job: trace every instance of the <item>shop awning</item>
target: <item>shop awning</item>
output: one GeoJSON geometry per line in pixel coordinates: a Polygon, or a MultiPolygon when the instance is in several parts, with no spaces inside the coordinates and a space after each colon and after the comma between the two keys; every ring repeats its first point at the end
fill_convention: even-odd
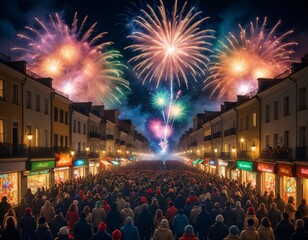
{"type": "Polygon", "coordinates": [[[199,164],[198,163],[202,160],[198,158],[193,161],[193,165],[199,164]]]}
{"type": "Polygon", "coordinates": [[[105,160],[100,160],[101,163],[105,165],[110,165],[111,163],[105,160]]]}
{"type": "Polygon", "coordinates": [[[198,164],[202,164],[204,161],[205,160],[201,159],[200,160],[198,163],[198,164]]]}
{"type": "Polygon", "coordinates": [[[236,162],[228,162],[227,169],[232,170],[236,169],[236,162]]]}
{"type": "Polygon", "coordinates": [[[113,160],[110,162],[114,165],[119,165],[119,162],[113,160]]]}

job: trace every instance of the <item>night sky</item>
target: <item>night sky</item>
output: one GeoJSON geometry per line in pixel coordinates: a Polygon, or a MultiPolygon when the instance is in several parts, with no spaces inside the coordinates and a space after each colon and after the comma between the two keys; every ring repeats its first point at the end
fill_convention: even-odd
{"type": "MultiPolygon", "coordinates": [[[[112,41],[115,48],[119,50],[124,57],[124,64],[130,58],[132,53],[123,48],[131,43],[126,37],[131,33],[130,24],[132,17],[131,12],[138,11],[146,2],[153,6],[158,2],[154,0],[138,0],[132,1],[118,0],[20,0],[0,0],[0,53],[11,56],[14,61],[16,57],[9,49],[20,44],[16,37],[16,33],[24,33],[24,25],[33,26],[34,18],[47,19],[49,14],[61,13],[68,25],[72,23],[73,15],[77,11],[80,20],[88,14],[88,27],[95,22],[99,22],[96,28],[96,34],[103,32],[109,32],[104,40],[112,41]]],[[[295,50],[294,57],[299,59],[308,53],[308,17],[306,5],[304,0],[258,0],[188,0],[188,8],[193,7],[202,12],[203,17],[207,16],[211,18],[205,22],[205,27],[214,29],[216,40],[212,41],[214,47],[218,39],[223,40],[228,32],[238,33],[238,23],[244,26],[258,17],[262,20],[266,15],[268,18],[268,27],[272,28],[279,19],[282,23],[276,31],[278,35],[290,30],[294,30],[294,34],[288,37],[288,41],[295,41],[299,43],[295,50]]],[[[140,81],[135,78],[130,65],[124,77],[130,81],[132,92],[128,94],[120,106],[112,106],[120,108],[120,117],[124,119],[128,118],[132,119],[138,130],[150,139],[152,138],[147,128],[148,121],[153,117],[160,118],[160,114],[152,109],[149,102],[151,94],[156,88],[149,84],[141,85],[140,81]]],[[[205,110],[219,110],[220,102],[208,99],[209,92],[202,92],[204,78],[197,83],[191,84],[188,89],[182,88],[181,100],[187,101],[189,108],[188,117],[181,122],[174,125],[174,134],[170,140],[171,148],[176,144],[180,135],[192,125],[192,116],[205,110]]],[[[152,144],[153,149],[157,148],[157,142],[153,139],[152,144]]],[[[172,7],[174,0],[164,0],[165,3],[169,2],[172,7]]],[[[179,0],[180,5],[185,1],[179,0]]]]}

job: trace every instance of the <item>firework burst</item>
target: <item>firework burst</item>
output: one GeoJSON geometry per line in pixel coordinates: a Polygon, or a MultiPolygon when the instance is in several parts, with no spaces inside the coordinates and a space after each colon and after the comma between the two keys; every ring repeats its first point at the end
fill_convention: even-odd
{"type": "Polygon", "coordinates": [[[289,49],[297,43],[293,42],[283,42],[287,36],[294,31],[289,31],[277,37],[275,35],[276,30],[281,23],[279,20],[274,27],[268,31],[266,30],[267,20],[265,17],[261,27],[259,25],[258,17],[255,23],[250,22],[250,33],[246,34],[246,29],[239,25],[240,31],[238,36],[231,33],[226,37],[226,43],[219,41],[221,47],[216,50],[216,55],[212,57],[214,60],[209,67],[210,75],[205,81],[205,88],[211,87],[213,90],[211,96],[217,93],[217,98],[235,99],[237,95],[247,94],[257,88],[257,78],[271,78],[288,69],[290,63],[296,61],[290,57],[293,51],[289,49]]]}
{"type": "Polygon", "coordinates": [[[110,50],[106,49],[113,43],[109,42],[102,42],[101,40],[106,33],[101,33],[93,37],[93,32],[97,24],[96,22],[88,29],[84,31],[87,17],[84,18],[79,28],[78,25],[77,12],[75,14],[71,28],[65,24],[58,14],[54,16],[49,16],[51,20],[47,23],[35,17],[35,21],[39,24],[39,28],[26,27],[30,34],[18,34],[18,36],[28,42],[27,48],[15,48],[12,50],[21,50],[23,53],[23,58],[28,61],[28,69],[42,76],[53,77],[53,86],[56,90],[65,94],[73,101],[92,101],[95,103],[107,102],[112,104],[119,101],[125,89],[129,89],[129,82],[122,78],[125,67],[120,61],[122,57],[120,53],[116,50],[110,50]]]}

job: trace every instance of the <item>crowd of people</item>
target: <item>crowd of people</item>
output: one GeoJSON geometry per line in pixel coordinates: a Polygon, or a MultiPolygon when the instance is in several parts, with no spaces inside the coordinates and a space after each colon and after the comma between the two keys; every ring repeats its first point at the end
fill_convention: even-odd
{"type": "Polygon", "coordinates": [[[134,240],[206,240],[308,240],[308,207],[304,198],[297,207],[292,196],[286,202],[281,198],[279,193],[267,192],[262,193],[248,184],[242,184],[237,181],[203,172],[177,161],[149,161],[143,161],[124,167],[64,182],[47,189],[41,188],[34,194],[29,189],[18,205],[13,208],[4,196],[0,204],[1,240],[107,240],[111,239],[134,240]]]}

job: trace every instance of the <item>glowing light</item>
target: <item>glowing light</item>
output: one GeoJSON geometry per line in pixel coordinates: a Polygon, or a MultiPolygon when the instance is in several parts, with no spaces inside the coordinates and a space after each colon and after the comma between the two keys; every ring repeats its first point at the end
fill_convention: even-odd
{"type": "Polygon", "coordinates": [[[280,24],[279,20],[272,29],[266,29],[267,21],[266,17],[260,27],[258,17],[255,23],[250,22],[250,31],[247,31],[239,24],[240,29],[239,34],[235,35],[231,33],[226,37],[226,42],[220,41],[220,48],[216,49],[216,53],[213,57],[213,61],[210,66],[210,75],[205,81],[205,88],[212,88],[212,92],[211,96],[215,95],[219,99],[224,98],[228,100],[234,100],[239,92],[246,94],[250,91],[257,88],[257,78],[271,78],[288,69],[290,63],[297,61],[290,57],[293,52],[290,48],[298,43],[292,42],[283,42],[287,36],[294,31],[289,31],[279,36],[275,36],[276,30],[280,24]],[[244,85],[248,86],[245,90],[244,85]]]}
{"type": "Polygon", "coordinates": [[[112,104],[119,102],[122,95],[124,95],[125,90],[129,90],[129,82],[122,78],[123,71],[126,67],[120,62],[122,56],[117,50],[109,50],[108,46],[112,44],[111,42],[103,42],[102,39],[106,33],[101,33],[95,36],[93,36],[97,23],[93,24],[89,29],[85,28],[87,17],[85,17],[78,28],[77,12],[75,14],[71,28],[65,23],[58,14],[50,17],[50,21],[46,23],[42,20],[35,18],[39,28],[25,27],[30,32],[29,36],[24,34],[18,34],[19,37],[23,39],[28,43],[26,48],[13,48],[13,50],[19,50],[24,53],[23,57],[28,63],[28,69],[43,77],[53,77],[53,86],[57,91],[68,94],[69,98],[74,101],[91,101],[97,104],[105,103],[105,105],[112,104]]]}
{"type": "Polygon", "coordinates": [[[151,101],[152,105],[156,108],[159,109],[163,109],[168,105],[170,97],[170,94],[168,92],[164,91],[158,91],[152,96],[151,101]]]}
{"type": "Polygon", "coordinates": [[[179,101],[177,102],[176,102],[171,105],[170,114],[170,118],[172,118],[174,120],[184,120],[182,119],[186,117],[187,108],[185,104],[184,103],[184,102],[179,101]]]}

